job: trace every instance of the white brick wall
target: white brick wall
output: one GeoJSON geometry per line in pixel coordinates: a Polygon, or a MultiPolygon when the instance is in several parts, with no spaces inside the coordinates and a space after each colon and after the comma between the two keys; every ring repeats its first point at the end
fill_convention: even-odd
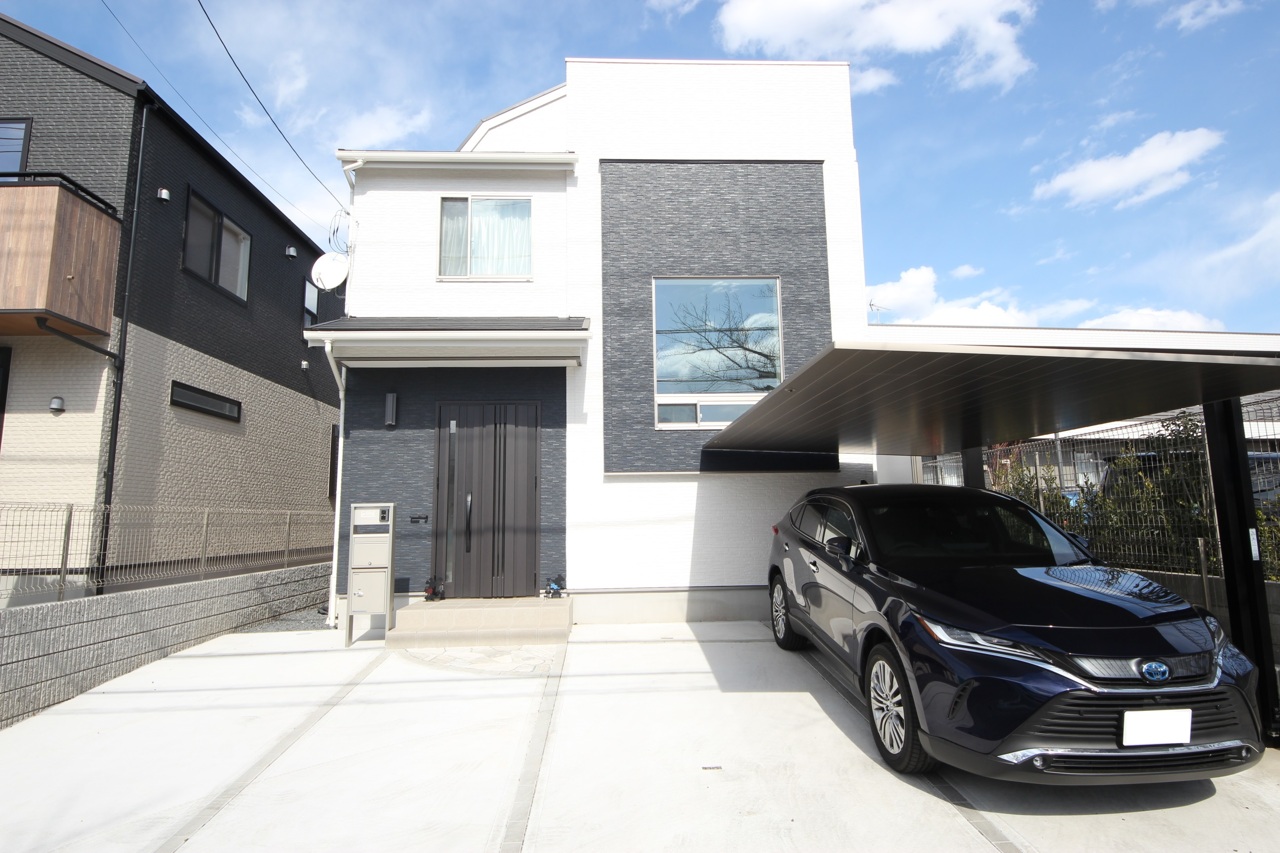
{"type": "MultiPolygon", "coordinates": [[[[328,471],[331,425],[337,423],[337,409],[132,325],[129,333],[124,396],[114,503],[125,505],[163,505],[277,509],[328,509],[328,471]],[[169,392],[172,379],[242,402],[242,419],[240,424],[169,404],[169,392]]],[[[325,370],[327,366],[317,361],[310,369],[325,370]]]]}
{"type": "MultiPolygon", "coordinates": [[[[0,338],[0,346],[12,347],[9,382],[0,447],[0,502],[94,503],[101,473],[100,457],[108,408],[111,367],[106,357],[49,336],[16,336],[0,338]],[[66,409],[63,414],[51,414],[48,404],[54,395],[64,397],[66,409]]],[[[104,346],[105,341],[96,337],[92,341],[104,346]]]]}

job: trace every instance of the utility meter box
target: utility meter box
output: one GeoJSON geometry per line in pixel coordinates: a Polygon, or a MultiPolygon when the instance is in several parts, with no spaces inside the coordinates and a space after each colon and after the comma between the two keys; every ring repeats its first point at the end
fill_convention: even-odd
{"type": "Polygon", "coordinates": [[[394,503],[363,503],[351,505],[347,589],[346,646],[351,646],[353,622],[356,615],[382,615],[386,617],[386,626],[388,630],[394,627],[394,503]]]}

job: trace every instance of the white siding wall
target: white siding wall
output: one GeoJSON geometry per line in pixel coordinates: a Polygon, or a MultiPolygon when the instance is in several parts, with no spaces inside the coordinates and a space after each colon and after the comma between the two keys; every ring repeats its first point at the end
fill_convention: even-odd
{"type": "MultiPolygon", "coordinates": [[[[856,157],[853,147],[847,67],[841,64],[651,63],[569,60],[567,73],[570,149],[580,157],[567,205],[568,258],[566,282],[568,314],[590,316],[593,330],[602,328],[600,159],[682,159],[817,160],[824,163],[829,268],[832,282],[833,337],[850,337],[865,323],[863,265],[856,157]]],[[[762,584],[773,522],[808,488],[869,477],[869,466],[847,469],[839,474],[736,474],[605,476],[604,468],[602,341],[595,336],[582,368],[568,371],[568,583],[575,589],[671,588],[762,584]]],[[[501,147],[489,148],[489,136],[477,141],[476,150],[537,150],[518,142],[523,118],[505,123],[501,147]]],[[[530,142],[538,141],[539,129],[531,128],[530,142]]]]}
{"type": "Polygon", "coordinates": [[[563,172],[476,171],[389,169],[370,164],[357,171],[356,222],[351,251],[352,265],[346,297],[346,312],[352,316],[565,316],[569,313],[565,291],[566,178],[563,172]],[[487,193],[531,197],[533,273],[529,281],[442,280],[438,277],[441,197],[487,193]]]}
{"type": "MultiPolygon", "coordinates": [[[[111,368],[107,358],[57,338],[42,336],[0,338],[0,345],[13,348],[0,449],[0,502],[95,503],[100,472],[100,459],[109,390],[111,368]],[[56,415],[49,412],[50,399],[56,395],[65,398],[66,412],[56,415]]],[[[103,339],[90,339],[102,346],[103,339]]]]}
{"type": "Polygon", "coordinates": [[[567,369],[568,508],[567,513],[568,583],[575,589],[620,589],[763,584],[771,526],[808,487],[870,477],[870,465],[847,468],[839,474],[735,474],[611,476],[604,475],[600,183],[600,159],[806,160],[823,162],[834,338],[850,338],[866,325],[857,161],[853,146],[848,67],[841,63],[720,63],[569,60],[566,86],[483,122],[462,148],[479,152],[575,152],[579,161],[572,176],[365,166],[356,172],[355,245],[346,309],[352,316],[585,315],[595,331],[582,367],[567,369]],[[533,198],[535,269],[532,282],[439,282],[437,276],[440,196],[456,192],[529,193],[533,198]]]}
{"type": "MultiPolygon", "coordinates": [[[[331,424],[337,424],[337,409],[137,327],[130,326],[114,503],[122,505],[155,505],[263,509],[329,509],[328,476],[331,424]],[[170,381],[174,380],[242,402],[242,419],[240,423],[169,405],[170,381]],[[298,423],[315,424],[311,432],[299,434],[298,423]]],[[[328,369],[321,363],[313,361],[312,371],[328,369]]]]}

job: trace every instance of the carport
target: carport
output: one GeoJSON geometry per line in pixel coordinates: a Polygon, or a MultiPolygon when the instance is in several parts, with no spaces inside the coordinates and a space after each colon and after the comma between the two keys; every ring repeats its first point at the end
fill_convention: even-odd
{"type": "Polygon", "coordinates": [[[764,467],[784,467],[789,456],[808,469],[824,463],[834,469],[840,453],[917,456],[962,452],[965,484],[983,487],[982,449],[986,446],[1194,406],[1202,406],[1234,642],[1255,661],[1263,675],[1258,695],[1270,737],[1280,737],[1280,700],[1250,479],[1240,397],[1280,389],[1280,336],[1202,333],[872,326],[864,340],[832,344],[704,446],[704,464],[711,469],[750,466],[754,458],[764,467]]]}

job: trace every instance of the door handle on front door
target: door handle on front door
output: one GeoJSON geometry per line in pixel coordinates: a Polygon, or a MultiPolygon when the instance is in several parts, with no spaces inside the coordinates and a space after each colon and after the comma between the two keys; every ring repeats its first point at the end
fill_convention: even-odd
{"type": "Polygon", "coordinates": [[[465,540],[465,552],[471,553],[471,526],[472,504],[472,492],[467,492],[466,499],[465,540]]]}

